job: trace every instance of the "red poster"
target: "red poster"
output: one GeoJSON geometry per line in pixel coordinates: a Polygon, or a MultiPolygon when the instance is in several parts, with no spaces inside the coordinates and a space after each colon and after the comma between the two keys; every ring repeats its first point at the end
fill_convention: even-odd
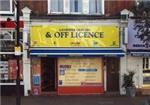
{"type": "Polygon", "coordinates": [[[41,70],[40,59],[32,59],[32,64],[31,69],[32,73],[31,71],[32,75],[32,81],[31,79],[32,83],[32,94],[35,95],[41,95],[41,70]]]}
{"type": "MultiPolygon", "coordinates": [[[[17,61],[15,60],[8,60],[8,76],[10,80],[15,80],[17,75],[17,61]]],[[[23,69],[22,62],[20,59],[20,79],[24,78],[23,77],[23,69]]]]}

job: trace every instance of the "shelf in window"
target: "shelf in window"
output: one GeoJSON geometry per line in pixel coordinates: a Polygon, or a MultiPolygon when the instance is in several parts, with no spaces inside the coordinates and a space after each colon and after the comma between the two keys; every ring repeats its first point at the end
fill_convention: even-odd
{"type": "MultiPolygon", "coordinates": [[[[0,83],[0,85],[16,85],[16,83],[0,83]]],[[[24,85],[24,83],[22,82],[20,82],[20,85],[24,85]]]]}
{"type": "Polygon", "coordinates": [[[0,39],[0,41],[15,41],[15,39],[0,39]]]}

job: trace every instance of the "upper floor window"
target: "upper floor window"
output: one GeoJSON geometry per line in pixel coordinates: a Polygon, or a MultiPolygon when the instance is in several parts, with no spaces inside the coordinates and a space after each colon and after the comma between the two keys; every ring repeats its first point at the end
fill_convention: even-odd
{"type": "Polygon", "coordinates": [[[0,0],[0,14],[11,14],[12,12],[12,0],[0,0]]]}
{"type": "Polygon", "coordinates": [[[56,13],[71,14],[90,14],[88,15],[97,14],[104,14],[104,0],[48,0],[48,13],[51,14],[55,13],[58,14],[56,13]]]}
{"type": "Polygon", "coordinates": [[[102,0],[89,0],[89,13],[92,14],[101,14],[102,12],[102,0]]]}
{"type": "Polygon", "coordinates": [[[70,12],[77,12],[75,13],[79,12],[82,13],[82,0],[70,0],[70,12]]]}
{"type": "Polygon", "coordinates": [[[136,0],[136,1],[138,4],[139,6],[139,4],[146,8],[150,8],[150,1],[148,0],[136,0]]]}
{"type": "Polygon", "coordinates": [[[63,0],[51,0],[50,3],[51,7],[50,5],[51,8],[51,12],[63,12],[63,0]]]}

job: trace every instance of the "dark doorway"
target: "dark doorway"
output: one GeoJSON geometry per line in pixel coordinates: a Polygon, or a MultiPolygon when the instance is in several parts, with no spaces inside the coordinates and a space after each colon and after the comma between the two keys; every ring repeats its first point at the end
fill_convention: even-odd
{"type": "Polygon", "coordinates": [[[56,86],[55,88],[56,84],[55,86],[56,82],[56,59],[52,58],[48,58],[44,57],[46,58],[41,58],[41,63],[42,67],[41,65],[42,69],[41,67],[41,72],[42,84],[41,82],[42,88],[42,92],[51,92],[56,91],[56,86]]]}
{"type": "Polygon", "coordinates": [[[112,58],[114,57],[110,58],[107,58],[107,62],[106,60],[107,64],[107,91],[110,92],[115,92],[119,91],[119,72],[120,66],[119,68],[120,64],[120,59],[118,58],[114,58],[116,57],[112,58]]]}

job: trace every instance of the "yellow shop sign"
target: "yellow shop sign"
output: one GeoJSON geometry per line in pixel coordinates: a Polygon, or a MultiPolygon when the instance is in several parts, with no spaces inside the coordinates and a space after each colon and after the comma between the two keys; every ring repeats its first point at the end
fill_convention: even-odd
{"type": "Polygon", "coordinates": [[[113,48],[118,48],[120,44],[119,41],[119,28],[116,26],[109,26],[103,25],[105,26],[97,25],[92,26],[78,25],[40,25],[38,26],[32,26],[31,29],[31,34],[30,41],[31,39],[30,46],[33,47],[61,47],[68,48],[66,47],[73,48],[89,48],[93,47],[100,48],[104,48],[108,47],[113,48]]]}

